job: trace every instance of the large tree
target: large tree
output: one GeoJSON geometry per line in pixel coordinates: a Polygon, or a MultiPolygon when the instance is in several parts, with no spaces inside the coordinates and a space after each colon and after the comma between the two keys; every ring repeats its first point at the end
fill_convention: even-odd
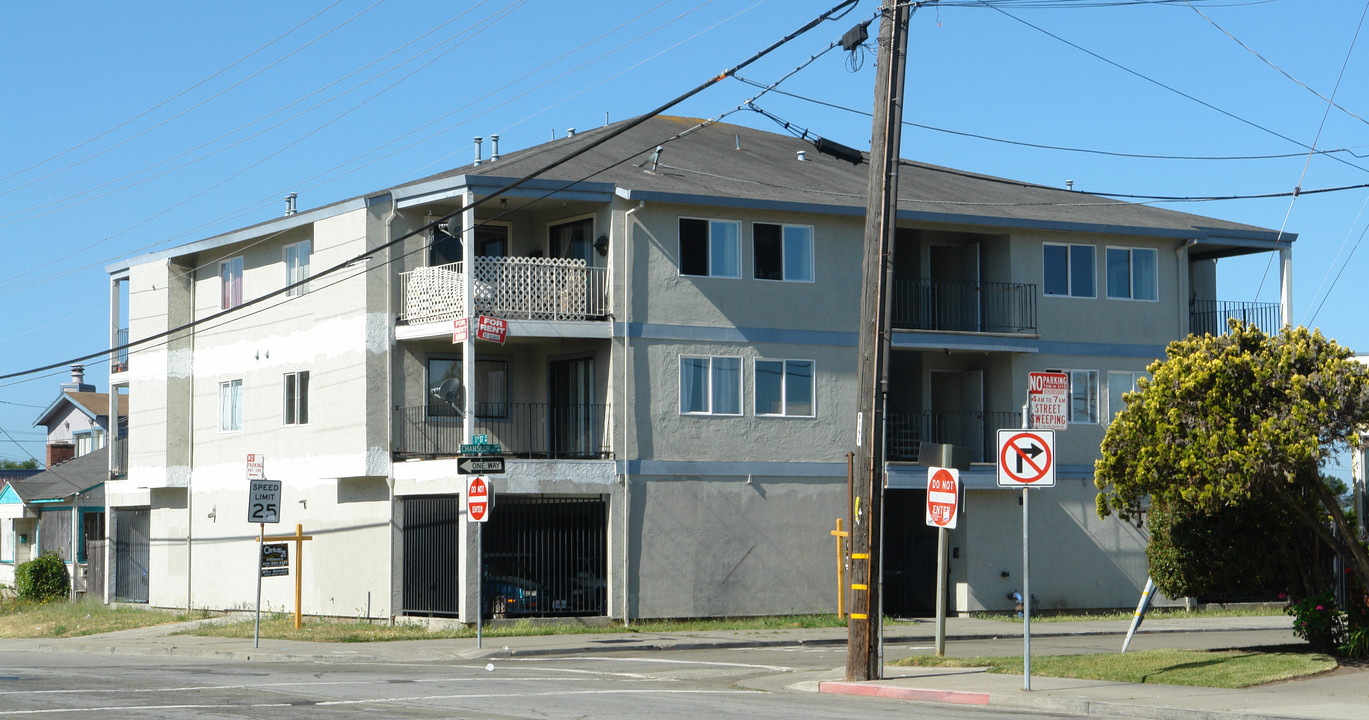
{"type": "Polygon", "coordinates": [[[18,470],[39,469],[40,465],[36,459],[31,458],[23,461],[16,461],[8,459],[0,459],[0,469],[14,469],[18,470]]]}
{"type": "Polygon", "coordinates": [[[1097,513],[1130,517],[1151,504],[1172,512],[1214,516],[1258,504],[1274,503],[1297,524],[1283,529],[1291,542],[1296,534],[1311,533],[1340,556],[1364,587],[1369,587],[1369,556],[1331,489],[1318,472],[1322,462],[1351,443],[1369,420],[1369,370],[1354,360],[1350,352],[1315,331],[1289,327],[1271,337],[1254,327],[1232,322],[1228,335],[1194,336],[1169,344],[1166,358],[1148,367],[1152,377],[1138,383],[1138,392],[1126,395],[1126,406],[1108,428],[1096,466],[1097,513]]]}

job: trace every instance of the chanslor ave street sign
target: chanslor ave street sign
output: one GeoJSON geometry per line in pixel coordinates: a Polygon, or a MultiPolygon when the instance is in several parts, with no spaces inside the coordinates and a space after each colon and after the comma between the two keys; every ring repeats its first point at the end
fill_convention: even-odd
{"type": "Polygon", "coordinates": [[[468,522],[487,522],[492,503],[492,489],[489,483],[484,477],[475,476],[467,483],[466,504],[468,522]]]}
{"type": "Polygon", "coordinates": [[[1054,432],[1050,430],[1024,429],[998,429],[998,466],[997,486],[1002,487],[1053,487],[1055,483],[1054,450],[1054,432]]]}
{"type": "Polygon", "coordinates": [[[958,513],[959,487],[958,470],[953,468],[928,467],[927,505],[926,520],[928,526],[949,529],[953,529],[957,527],[958,513]]]}

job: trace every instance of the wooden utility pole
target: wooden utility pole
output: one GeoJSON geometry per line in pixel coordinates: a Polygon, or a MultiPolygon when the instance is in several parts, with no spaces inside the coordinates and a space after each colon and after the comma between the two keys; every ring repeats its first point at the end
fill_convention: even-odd
{"type": "Polygon", "coordinates": [[[859,340],[857,455],[853,486],[854,506],[851,530],[852,554],[852,603],[848,628],[847,681],[877,680],[883,675],[879,642],[882,615],[880,555],[884,449],[884,417],[887,376],[888,286],[893,270],[893,240],[896,217],[898,168],[907,30],[910,8],[909,3],[886,0],[881,10],[866,216],[863,251],[863,272],[859,340]]]}

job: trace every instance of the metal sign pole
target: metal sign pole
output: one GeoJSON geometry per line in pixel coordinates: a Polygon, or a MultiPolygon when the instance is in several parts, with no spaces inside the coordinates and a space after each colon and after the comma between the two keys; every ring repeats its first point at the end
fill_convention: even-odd
{"type": "Polygon", "coordinates": [[[259,648],[260,611],[261,603],[262,575],[261,577],[261,561],[264,549],[264,523],[259,524],[258,551],[257,559],[255,564],[256,580],[256,606],[254,626],[254,648],[259,648]]]}
{"type": "Polygon", "coordinates": [[[477,523],[477,608],[477,649],[482,648],[483,634],[483,612],[484,608],[483,597],[483,527],[484,523],[477,523]]]}
{"type": "MultiPolygon", "coordinates": [[[[1024,624],[1023,628],[1024,636],[1024,690],[1031,691],[1031,654],[1030,631],[1031,603],[1029,561],[1029,488],[1025,484],[1022,489],[1023,579],[1022,599],[1024,624]]],[[[1030,405],[1030,396],[1023,408],[1023,427],[1028,430],[1031,426],[1030,405]]]]}

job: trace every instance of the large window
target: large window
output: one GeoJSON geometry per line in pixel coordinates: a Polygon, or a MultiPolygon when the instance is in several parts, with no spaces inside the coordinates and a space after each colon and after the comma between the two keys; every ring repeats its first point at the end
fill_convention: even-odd
{"type": "Polygon", "coordinates": [[[242,379],[237,379],[219,383],[219,431],[238,431],[242,429],[243,408],[242,403],[242,379]]]}
{"type": "Polygon", "coordinates": [[[1065,245],[1048,243],[1043,246],[1043,293],[1049,296],[1065,296],[1089,298],[1095,297],[1095,247],[1088,245],[1065,245]]]}
{"type": "Polygon", "coordinates": [[[680,401],[683,414],[741,415],[742,374],[742,362],[740,357],[701,357],[681,356],[680,361],[680,401]]]}
{"type": "Polygon", "coordinates": [[[1124,394],[1135,391],[1137,387],[1137,381],[1147,374],[1143,372],[1119,371],[1109,371],[1107,375],[1108,405],[1107,416],[1110,420],[1116,417],[1125,407],[1124,394]]]}
{"type": "MultiPolygon", "coordinates": [[[[504,359],[477,359],[475,363],[474,394],[473,398],[475,415],[479,418],[492,419],[508,418],[509,410],[508,396],[509,390],[509,362],[504,359]]],[[[458,417],[460,411],[439,394],[444,381],[454,379],[458,384],[462,382],[463,362],[460,358],[428,358],[428,416],[433,417],[458,417]]]]}
{"type": "Polygon", "coordinates": [[[591,264],[592,237],[594,225],[593,216],[550,226],[549,231],[549,257],[553,258],[584,259],[587,265],[591,264]]]}
{"type": "Polygon", "coordinates": [[[1106,255],[1107,298],[1155,301],[1158,295],[1157,250],[1142,248],[1107,248],[1106,255]]]}
{"type": "Polygon", "coordinates": [[[440,224],[432,228],[428,250],[428,266],[435,267],[460,262],[463,258],[463,250],[459,231],[448,232],[447,228],[460,222],[460,216],[454,216],[444,224],[440,224]]]}
{"type": "MultiPolygon", "coordinates": [[[[307,280],[310,276],[311,241],[306,240],[301,242],[292,244],[285,247],[285,267],[286,271],[285,282],[287,286],[307,280]]],[[[287,296],[299,296],[308,293],[308,284],[304,283],[287,291],[287,296]]]]}
{"type": "Polygon", "coordinates": [[[811,226],[783,225],[764,223],[753,223],[754,275],[756,279],[812,282],[813,278],[813,232],[811,226]]]}
{"type": "Polygon", "coordinates": [[[241,305],[243,301],[243,258],[240,256],[219,262],[219,273],[221,281],[221,309],[230,309],[241,305]]]}
{"type": "Polygon", "coordinates": [[[732,221],[679,218],[679,274],[688,275],[734,278],[740,278],[740,223],[732,221]]]}
{"type": "Polygon", "coordinates": [[[299,425],[308,423],[309,385],[309,371],[290,372],[284,375],[284,398],[283,421],[285,425],[299,425]]]}
{"type": "Polygon", "coordinates": [[[814,417],[814,363],[810,360],[759,360],[755,360],[755,415],[762,416],[814,417]]]}

